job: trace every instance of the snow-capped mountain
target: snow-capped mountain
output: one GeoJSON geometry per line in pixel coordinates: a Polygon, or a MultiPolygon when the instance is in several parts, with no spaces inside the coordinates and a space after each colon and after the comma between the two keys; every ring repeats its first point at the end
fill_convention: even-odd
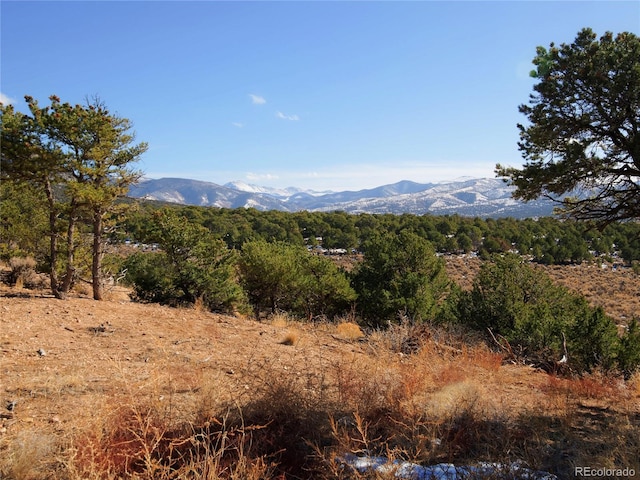
{"type": "Polygon", "coordinates": [[[331,193],[330,191],[324,191],[320,192],[312,190],[305,190],[295,187],[288,187],[284,189],[254,185],[239,181],[234,181],[223,184],[225,187],[244,192],[265,194],[280,198],[286,199],[298,193],[304,193],[312,195],[321,195],[331,193]]]}
{"type": "Polygon", "coordinates": [[[368,213],[457,214],[465,216],[494,217],[512,216],[518,218],[550,215],[554,205],[547,199],[524,203],[512,198],[513,188],[496,178],[462,178],[454,181],[422,184],[409,181],[403,181],[370,189],[356,191],[326,192],[304,191],[298,188],[276,189],[251,185],[241,182],[231,182],[223,186],[214,183],[174,178],[165,178],[157,180],[148,179],[131,188],[129,193],[131,197],[185,204],[226,208],[254,208],[261,210],[302,211],[328,211],[341,210],[351,213],[368,213]]]}
{"type": "Polygon", "coordinates": [[[141,198],[149,200],[155,200],[188,205],[207,206],[223,208],[255,208],[261,210],[283,210],[281,202],[277,197],[265,193],[247,192],[209,182],[176,178],[164,178],[160,179],[145,179],[129,189],[129,196],[136,198],[141,198]]]}
{"type": "Polygon", "coordinates": [[[370,196],[351,201],[334,203],[330,206],[317,208],[320,210],[342,210],[352,213],[403,213],[422,214],[426,213],[437,214],[457,214],[465,216],[494,217],[527,217],[551,215],[553,208],[552,203],[547,200],[543,200],[526,203],[521,202],[512,198],[513,188],[509,186],[499,179],[491,178],[482,178],[448,182],[442,182],[435,184],[425,184],[423,189],[414,193],[399,194],[374,198],[370,196]]]}

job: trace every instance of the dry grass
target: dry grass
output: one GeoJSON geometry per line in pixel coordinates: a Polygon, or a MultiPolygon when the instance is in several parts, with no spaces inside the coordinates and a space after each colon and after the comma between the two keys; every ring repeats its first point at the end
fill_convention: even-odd
{"type": "Polygon", "coordinates": [[[342,322],[337,324],[335,329],[337,336],[346,340],[357,340],[363,338],[365,335],[360,326],[353,322],[342,322]]]}
{"type": "Polygon", "coordinates": [[[6,290],[0,298],[0,366],[3,400],[17,402],[12,412],[5,410],[0,419],[0,478],[23,479],[203,479],[346,478],[346,473],[334,459],[348,453],[366,452],[428,464],[441,462],[516,461],[571,479],[574,466],[630,467],[640,471],[636,454],[640,445],[640,376],[625,384],[596,374],[580,379],[560,379],[524,366],[502,365],[502,357],[460,332],[402,324],[386,332],[373,332],[361,339],[357,325],[344,322],[335,326],[299,324],[288,318],[275,318],[269,323],[210,314],[199,309],[176,309],[132,303],[120,297],[100,303],[77,297],[64,302],[44,296],[11,296],[16,290],[6,290]],[[295,333],[295,342],[282,342],[295,333]]]}
{"type": "Polygon", "coordinates": [[[18,432],[12,438],[8,439],[8,447],[4,453],[5,457],[3,458],[4,470],[8,478],[22,479],[35,478],[45,478],[49,473],[55,467],[53,459],[55,458],[57,438],[49,434],[44,435],[36,429],[27,427],[18,432]]]}
{"type": "Polygon", "coordinates": [[[280,342],[280,344],[290,346],[292,346],[297,345],[300,339],[300,332],[298,329],[292,328],[287,331],[284,337],[280,342]]]}
{"type": "Polygon", "coordinates": [[[31,257],[12,257],[9,262],[9,268],[5,275],[9,284],[13,285],[16,290],[24,288],[41,290],[47,287],[48,283],[48,279],[46,275],[36,273],[36,261],[31,257]]]}
{"type": "Polygon", "coordinates": [[[269,324],[280,332],[283,330],[280,342],[281,345],[290,346],[294,346],[298,344],[302,335],[302,331],[299,327],[300,323],[285,313],[278,313],[270,317],[269,324]]]}
{"type": "Polygon", "coordinates": [[[270,324],[277,328],[281,328],[289,326],[292,322],[292,320],[287,313],[279,313],[274,315],[270,319],[270,324]]]}

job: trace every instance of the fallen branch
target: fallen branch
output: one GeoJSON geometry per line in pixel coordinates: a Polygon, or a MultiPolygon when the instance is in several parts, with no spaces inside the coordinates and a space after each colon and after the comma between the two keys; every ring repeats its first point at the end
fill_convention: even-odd
{"type": "Polygon", "coordinates": [[[491,328],[487,327],[487,329],[495,343],[497,344],[500,349],[508,353],[509,358],[516,358],[516,356],[513,351],[511,346],[507,339],[504,336],[500,335],[498,336],[504,341],[505,345],[502,344],[496,337],[492,331],[491,328]]]}

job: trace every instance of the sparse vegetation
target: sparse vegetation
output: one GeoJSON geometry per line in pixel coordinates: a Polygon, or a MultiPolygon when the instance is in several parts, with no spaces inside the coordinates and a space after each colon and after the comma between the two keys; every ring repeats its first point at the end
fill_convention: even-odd
{"type": "Polygon", "coordinates": [[[117,300],[89,303],[80,298],[57,304],[44,297],[2,297],[2,326],[11,324],[14,334],[0,336],[4,393],[8,400],[16,400],[15,408],[0,418],[0,476],[19,479],[196,478],[225,479],[346,478],[347,473],[336,460],[346,453],[363,451],[427,465],[442,462],[470,464],[480,461],[519,462],[571,479],[573,465],[598,464],[638,469],[638,391],[632,376],[627,383],[597,372],[574,379],[551,376],[526,366],[504,364],[505,357],[466,330],[452,326],[412,325],[407,320],[362,336],[357,324],[306,324],[280,314],[269,323],[216,315],[201,309],[177,309],[126,302],[125,294],[117,300]],[[41,357],[36,351],[41,347],[48,353],[41,357]]]}
{"type": "Polygon", "coordinates": [[[347,321],[345,322],[341,322],[336,325],[336,334],[341,338],[352,340],[356,340],[364,337],[365,336],[360,326],[352,322],[347,321]]]}
{"type": "Polygon", "coordinates": [[[45,282],[40,275],[36,273],[36,261],[31,257],[14,257],[10,259],[9,264],[10,270],[8,278],[9,284],[21,288],[23,287],[32,289],[41,288],[45,283],[45,282]]]}

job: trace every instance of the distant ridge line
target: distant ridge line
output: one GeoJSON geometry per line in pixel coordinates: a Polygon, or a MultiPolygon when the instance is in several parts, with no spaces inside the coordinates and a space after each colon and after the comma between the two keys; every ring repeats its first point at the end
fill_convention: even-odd
{"type": "Polygon", "coordinates": [[[129,197],[163,201],[180,204],[225,208],[254,208],[261,211],[276,210],[289,212],[304,211],[331,211],[340,210],[349,213],[432,214],[436,215],[455,214],[474,217],[507,217],[522,218],[553,215],[553,202],[545,199],[525,203],[512,198],[513,188],[498,178],[465,178],[444,182],[422,183],[405,180],[373,188],[354,191],[320,192],[291,187],[280,189],[249,184],[242,182],[231,182],[221,185],[211,182],[180,178],[144,179],[129,190],[129,197]]]}

